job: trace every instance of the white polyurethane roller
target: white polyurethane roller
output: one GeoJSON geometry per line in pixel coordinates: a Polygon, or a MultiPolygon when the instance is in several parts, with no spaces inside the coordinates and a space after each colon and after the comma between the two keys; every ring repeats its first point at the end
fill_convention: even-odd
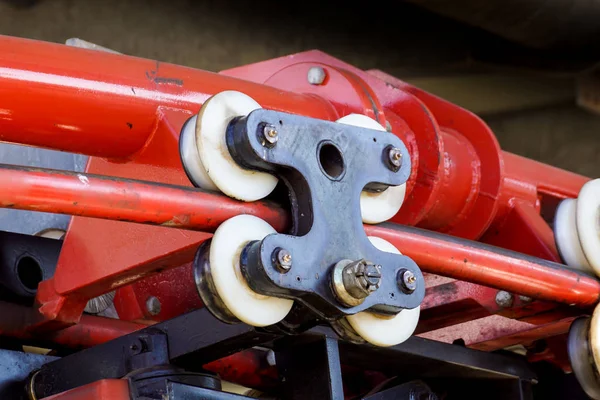
{"type": "Polygon", "coordinates": [[[226,221],[215,231],[211,244],[209,258],[213,283],[220,298],[231,313],[240,320],[249,325],[260,327],[274,324],[282,320],[289,312],[293,304],[293,300],[268,296],[256,293],[248,285],[240,268],[240,255],[243,249],[250,241],[261,240],[268,235],[277,232],[268,223],[257,217],[249,215],[239,215],[226,221]]]}
{"type": "Polygon", "coordinates": [[[556,213],[554,223],[555,240],[562,259],[569,267],[591,273],[595,273],[588,261],[581,245],[577,227],[577,205],[578,201],[575,199],[566,199],[561,202],[558,207],[556,213]]]}
{"type": "MultiPolygon", "coordinates": [[[[234,91],[224,91],[213,96],[204,103],[198,114],[195,130],[195,138],[197,151],[200,159],[200,164],[216,188],[230,197],[240,200],[250,202],[264,198],[273,191],[278,181],[276,177],[268,173],[242,168],[234,161],[229,152],[226,142],[226,132],[228,125],[235,117],[244,116],[261,107],[257,102],[250,97],[240,92],[234,91]]],[[[198,182],[204,182],[201,178],[198,182]]]]}
{"type": "MultiPolygon", "coordinates": [[[[405,309],[393,317],[384,316],[366,311],[345,317],[355,332],[366,341],[376,346],[385,347],[396,345],[406,341],[413,333],[417,326],[420,314],[420,306],[413,309],[405,309]]],[[[380,250],[391,253],[401,254],[397,248],[386,240],[372,236],[368,238],[374,246],[380,250]]]]}
{"type": "Polygon", "coordinates": [[[588,182],[582,187],[577,200],[576,221],[579,238],[584,254],[596,275],[600,276],[600,179],[596,179],[588,182]]]}
{"type": "MultiPolygon", "coordinates": [[[[370,224],[377,224],[388,220],[394,216],[402,206],[405,197],[406,187],[406,183],[398,186],[390,186],[385,191],[377,193],[364,191],[361,192],[360,202],[361,212],[363,222],[370,224]]],[[[336,122],[348,125],[370,129],[383,131],[387,131],[383,126],[374,120],[362,114],[350,114],[337,120],[336,122]]]]}
{"type": "Polygon", "coordinates": [[[183,165],[188,176],[194,186],[207,190],[218,191],[217,187],[208,175],[200,158],[196,142],[196,133],[197,115],[195,115],[184,124],[180,137],[180,153],[183,165]]]}
{"type": "Polygon", "coordinates": [[[591,319],[590,323],[589,342],[589,346],[591,350],[593,357],[592,357],[597,371],[600,369],[600,306],[596,306],[591,319]]]}

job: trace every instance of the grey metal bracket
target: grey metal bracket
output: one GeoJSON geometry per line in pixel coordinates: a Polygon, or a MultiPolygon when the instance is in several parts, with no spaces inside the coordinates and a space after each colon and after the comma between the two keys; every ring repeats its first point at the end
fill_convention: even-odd
{"type": "Polygon", "coordinates": [[[291,234],[272,234],[262,240],[248,245],[242,254],[242,269],[251,288],[261,294],[297,299],[323,318],[331,320],[368,309],[385,314],[391,314],[419,306],[425,291],[423,277],[417,265],[409,257],[380,251],[371,244],[363,228],[360,206],[361,190],[379,191],[405,183],[410,175],[410,156],[403,142],[391,133],[357,127],[268,110],[260,109],[230,123],[226,137],[228,148],[234,160],[244,168],[266,171],[278,176],[289,188],[293,226],[291,234]],[[342,260],[367,260],[380,267],[381,277],[380,286],[357,305],[342,304],[332,288],[332,272],[335,265],[342,260]],[[404,271],[412,271],[416,284],[413,292],[402,289],[401,276],[404,271]],[[277,252],[285,249],[293,261],[293,266],[282,268],[277,252]],[[397,165],[390,164],[389,153],[391,149],[398,152],[397,165]]]}

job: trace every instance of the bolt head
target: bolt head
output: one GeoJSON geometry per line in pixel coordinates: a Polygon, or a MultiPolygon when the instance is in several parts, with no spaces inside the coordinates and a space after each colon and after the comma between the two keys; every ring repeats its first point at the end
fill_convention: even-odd
{"type": "Polygon", "coordinates": [[[263,127],[263,137],[264,141],[262,142],[264,146],[273,146],[277,143],[279,136],[278,137],[278,132],[274,126],[268,124],[263,127]]]}
{"type": "Polygon", "coordinates": [[[352,297],[356,299],[363,299],[379,288],[381,284],[381,266],[362,259],[357,261],[351,262],[344,268],[342,275],[343,285],[347,293],[352,297]]]}
{"type": "Polygon", "coordinates": [[[292,255],[288,250],[284,249],[277,249],[275,252],[275,265],[281,272],[286,273],[291,269],[292,265],[292,255]]]}
{"type": "Polygon", "coordinates": [[[506,291],[498,291],[496,295],[495,300],[498,306],[506,308],[512,307],[514,299],[514,296],[510,293],[506,291]]]}
{"type": "Polygon", "coordinates": [[[157,315],[160,313],[161,309],[161,304],[159,300],[159,299],[154,296],[151,296],[147,299],[146,304],[146,308],[149,314],[153,315],[157,315]]]}
{"type": "Polygon", "coordinates": [[[418,283],[417,278],[413,272],[408,270],[401,270],[398,274],[398,285],[400,289],[407,293],[413,293],[417,288],[418,283]]]}
{"type": "Polygon", "coordinates": [[[362,260],[358,265],[356,271],[356,276],[358,279],[359,284],[363,289],[369,293],[373,292],[379,288],[381,284],[381,266],[362,260]]]}
{"type": "Polygon", "coordinates": [[[308,70],[307,77],[308,82],[313,85],[321,85],[325,81],[326,75],[326,71],[321,67],[320,67],[314,66],[316,67],[312,67],[308,70]]]}
{"type": "Polygon", "coordinates": [[[388,159],[390,163],[395,169],[400,168],[400,167],[402,163],[402,154],[399,148],[391,147],[388,151],[388,159]]]}

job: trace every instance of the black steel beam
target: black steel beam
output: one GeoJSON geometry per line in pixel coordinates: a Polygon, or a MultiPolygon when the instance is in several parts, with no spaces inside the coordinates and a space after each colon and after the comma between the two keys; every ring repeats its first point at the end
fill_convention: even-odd
{"type": "Polygon", "coordinates": [[[306,343],[295,343],[293,339],[280,341],[276,347],[276,355],[277,365],[280,375],[280,379],[283,383],[282,388],[283,398],[293,400],[313,399],[332,400],[344,398],[338,341],[332,338],[321,337],[314,341],[306,343]]]}
{"type": "Polygon", "coordinates": [[[47,364],[42,367],[35,380],[35,389],[38,396],[43,397],[55,394],[102,379],[121,378],[131,370],[132,356],[144,356],[137,351],[141,348],[146,352],[150,349],[144,349],[150,337],[165,335],[168,351],[163,362],[169,362],[192,371],[200,369],[203,364],[275,339],[278,335],[258,331],[251,327],[243,324],[229,325],[219,321],[211,315],[207,309],[200,309],[119,338],[104,344],[87,349],[47,364]]]}
{"type": "Polygon", "coordinates": [[[25,399],[25,380],[32,372],[38,369],[43,365],[49,362],[56,360],[56,357],[34,354],[25,353],[20,351],[13,351],[0,349],[0,399],[5,399],[18,400],[25,399]]]}

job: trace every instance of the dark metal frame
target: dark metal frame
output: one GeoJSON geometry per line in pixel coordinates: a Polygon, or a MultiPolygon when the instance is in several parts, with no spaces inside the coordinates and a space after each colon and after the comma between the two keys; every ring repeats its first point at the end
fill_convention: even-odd
{"type": "Polygon", "coordinates": [[[379,191],[405,183],[411,172],[410,156],[404,143],[397,137],[387,132],[352,126],[263,109],[259,109],[242,118],[236,119],[229,125],[226,136],[229,150],[235,161],[246,168],[268,171],[279,176],[289,189],[293,227],[291,234],[272,234],[260,241],[250,243],[242,254],[241,267],[253,291],[267,295],[292,298],[302,303],[322,318],[331,320],[368,309],[391,314],[417,307],[423,299],[425,291],[423,275],[415,262],[406,256],[380,251],[371,244],[363,229],[360,205],[360,194],[362,190],[379,191]],[[333,267],[341,260],[367,260],[381,267],[380,287],[357,305],[349,306],[340,303],[332,289],[331,278],[333,267]],[[293,264],[289,270],[283,271],[274,263],[274,256],[281,248],[291,253],[293,264]],[[416,290],[404,291],[396,278],[406,270],[411,271],[416,279],[416,290]],[[277,140],[273,143],[266,141],[264,134],[266,128],[274,130],[277,140]],[[398,152],[398,167],[388,162],[390,148],[398,152]],[[336,174],[327,171],[326,162],[335,163],[336,174]],[[321,153],[325,148],[336,149],[322,157],[321,153]]]}
{"type": "MultiPolygon", "coordinates": [[[[497,354],[486,353],[415,337],[400,345],[386,348],[355,344],[341,340],[327,327],[316,327],[305,333],[291,336],[266,329],[253,328],[243,324],[226,324],[218,320],[206,309],[200,309],[95,347],[90,348],[43,365],[35,377],[33,384],[36,395],[40,398],[52,395],[102,379],[121,378],[133,371],[156,368],[176,368],[186,374],[203,373],[200,366],[217,359],[259,345],[274,348],[281,384],[278,393],[283,399],[343,399],[343,391],[341,365],[351,365],[360,369],[378,371],[401,378],[397,385],[369,395],[365,399],[397,399],[401,390],[392,388],[419,379],[434,387],[439,385],[454,398],[457,393],[486,396],[513,393],[525,393],[530,384],[536,381],[536,377],[524,360],[497,354]],[[495,387],[494,393],[489,393],[489,384],[495,387]]],[[[177,400],[195,397],[184,397],[183,393],[205,393],[207,399],[239,399],[240,397],[216,391],[214,386],[202,389],[186,383],[173,383],[166,378],[163,386],[175,393],[182,393],[181,397],[169,397],[177,400]]]]}
{"type": "Polygon", "coordinates": [[[54,273],[62,245],[62,241],[36,236],[0,231],[0,299],[25,304],[32,304],[37,291],[37,284],[44,279],[52,277],[54,273]]]}

